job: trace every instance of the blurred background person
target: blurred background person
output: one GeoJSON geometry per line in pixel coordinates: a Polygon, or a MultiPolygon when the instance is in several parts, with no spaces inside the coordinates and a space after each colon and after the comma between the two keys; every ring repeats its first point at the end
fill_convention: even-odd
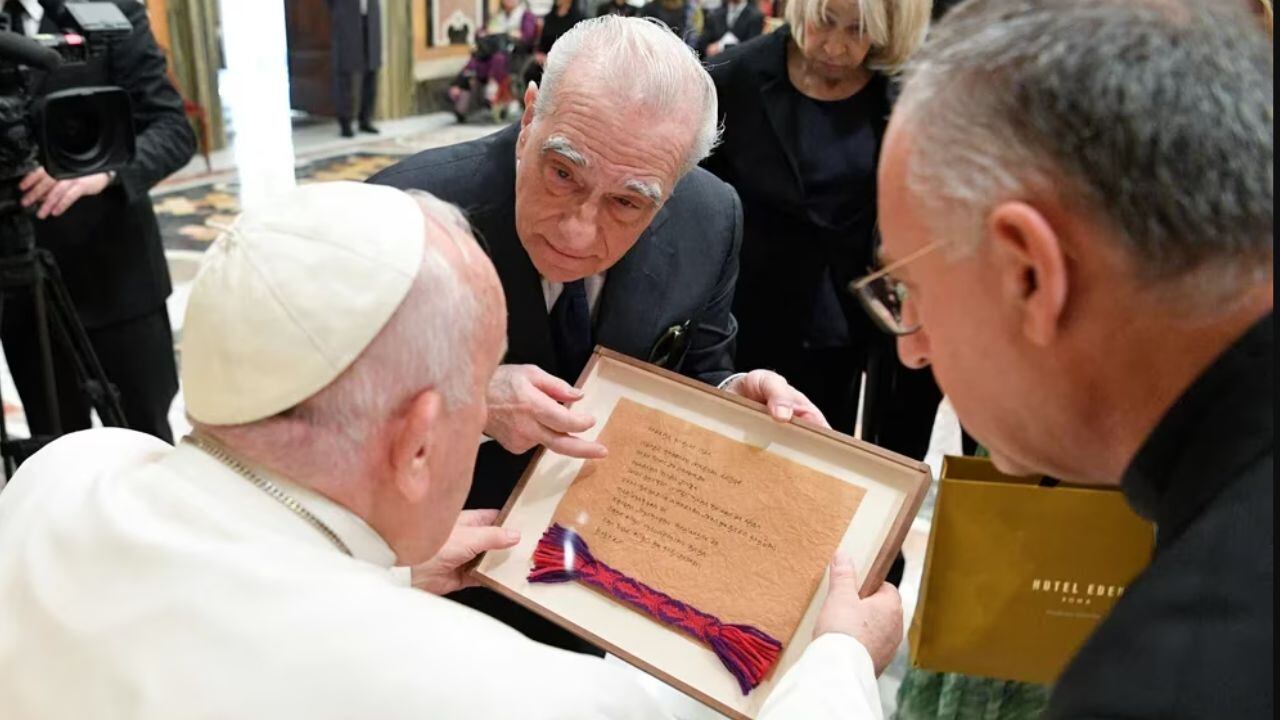
{"type": "Polygon", "coordinates": [[[445,91],[446,97],[458,123],[465,123],[472,112],[482,107],[494,110],[500,117],[504,108],[496,103],[500,97],[511,96],[509,87],[511,81],[510,56],[507,50],[509,43],[504,33],[488,34],[483,32],[477,36],[472,54],[458,75],[445,91]]]}
{"type": "MultiPolygon", "coordinates": [[[[114,0],[133,28],[126,36],[114,42],[106,64],[107,82],[120,86],[130,94],[137,152],[132,163],[117,173],[103,173],[59,181],[38,167],[21,180],[22,205],[35,213],[36,246],[52,251],[79,317],[109,380],[117,387],[127,423],[132,428],[171,442],[168,413],[178,386],[172,332],[166,305],[171,283],[149,189],[185,165],[195,153],[196,139],[184,113],[183,101],[167,77],[165,59],[152,34],[144,5],[130,0],[114,0]]],[[[0,336],[33,436],[52,434],[54,428],[44,395],[31,296],[11,295],[4,299],[0,336]]],[[[62,433],[90,427],[90,409],[83,396],[71,363],[55,348],[54,369],[62,433]]],[[[61,0],[13,0],[5,8],[17,22],[14,27],[28,35],[62,32],[64,4],[61,0]]]]}
{"type": "Polygon", "coordinates": [[[744,227],[741,263],[733,310],[739,324],[738,366],[773,368],[788,378],[820,408],[834,428],[850,434],[855,430],[862,375],[870,370],[862,435],[870,441],[916,458],[924,457],[940,396],[928,374],[903,370],[893,354],[893,346],[876,331],[845,287],[872,264],[876,242],[876,165],[890,107],[888,73],[902,65],[923,39],[930,17],[930,0],[790,0],[786,7],[787,25],[707,61],[716,86],[724,130],[723,141],[703,165],[735,188],[743,201],[744,227]]]}
{"type": "Polygon", "coordinates": [[[753,0],[726,0],[715,9],[702,5],[704,16],[704,26],[700,37],[698,50],[701,55],[708,58],[713,57],[729,47],[755,38],[763,32],[764,16],[753,0]]]}
{"type": "Polygon", "coordinates": [[[616,14],[625,17],[635,17],[639,12],[639,8],[631,4],[626,0],[603,0],[596,6],[595,15],[597,17],[616,14]]]}
{"type": "Polygon", "coordinates": [[[524,80],[526,84],[530,82],[541,82],[542,75],[547,56],[555,42],[579,21],[585,19],[574,0],[556,0],[554,7],[541,19],[541,27],[532,58],[524,73],[524,80]]]}
{"type": "Polygon", "coordinates": [[[523,0],[501,0],[500,6],[488,23],[487,32],[491,34],[503,34],[510,39],[509,51],[513,57],[511,67],[520,67],[520,61],[532,54],[538,35],[538,17],[531,11],[523,0]]]}
{"type": "Polygon", "coordinates": [[[699,23],[696,17],[697,8],[693,0],[651,0],[642,7],[639,17],[652,18],[660,20],[691,47],[695,47],[700,30],[699,23]]]}
{"type": "Polygon", "coordinates": [[[378,71],[382,64],[381,19],[380,0],[327,0],[331,14],[332,58],[334,70],[334,97],[337,110],[341,137],[352,137],[353,81],[358,79],[360,90],[359,102],[357,110],[358,130],[376,135],[378,131],[372,122],[376,99],[378,71]]]}

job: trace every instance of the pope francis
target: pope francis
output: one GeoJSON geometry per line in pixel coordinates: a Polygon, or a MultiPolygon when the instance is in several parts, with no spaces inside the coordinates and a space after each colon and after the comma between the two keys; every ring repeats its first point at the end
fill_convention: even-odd
{"type": "MultiPolygon", "coordinates": [[[[486,415],[483,390],[504,352],[506,305],[494,270],[457,210],[429,196],[359,183],[307,185],[239,218],[207,252],[191,295],[182,343],[182,377],[193,433],[176,446],[121,428],[91,430],[64,437],[31,458],[0,496],[0,716],[8,720],[230,718],[665,718],[668,712],[630,674],[606,661],[538,645],[499,622],[439,596],[467,584],[462,567],[479,553],[515,544],[486,512],[461,513],[486,415]]],[[[874,679],[901,637],[901,611],[892,588],[859,600],[851,567],[837,562],[816,639],[774,692],[761,717],[806,719],[880,717],[874,679]]]]}

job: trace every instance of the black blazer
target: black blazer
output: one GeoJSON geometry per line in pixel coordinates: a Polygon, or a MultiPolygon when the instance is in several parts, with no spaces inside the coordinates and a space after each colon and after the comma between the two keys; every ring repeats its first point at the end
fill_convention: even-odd
{"type": "Polygon", "coordinates": [[[1173,405],[1128,467],[1121,486],[1133,509],[1157,524],[1157,541],[1151,564],[1137,577],[1057,681],[1045,718],[1205,719],[1259,720],[1274,717],[1274,467],[1275,383],[1274,315],[1267,315],[1215,362],[1173,405]]]}
{"type": "MultiPolygon", "coordinates": [[[[53,252],[83,324],[91,329],[142,316],[161,307],[172,290],[160,234],[149,194],[150,189],[168,175],[185,166],[196,150],[195,136],[185,116],[182,99],[166,76],[166,59],[153,38],[144,6],[135,0],[114,0],[134,27],[130,34],[113,45],[107,66],[107,81],[125,88],[131,98],[136,136],[136,158],[117,175],[117,182],[96,196],[80,198],[63,216],[35,222],[38,245],[53,252]]],[[[47,12],[41,26],[42,32],[58,32],[58,22],[47,12]]]]}
{"type": "MultiPolygon", "coordinates": [[[[732,373],[737,324],[730,312],[737,273],[741,233],[741,207],[734,190],[703,170],[694,169],[677,184],[673,194],[632,249],[608,271],[599,302],[595,331],[598,344],[646,361],[669,328],[687,323],[696,324],[682,361],[670,363],[679,373],[716,385],[732,373]]],[[[478,140],[420,153],[376,174],[370,181],[402,188],[420,188],[459,206],[468,216],[477,234],[486,243],[505,292],[508,308],[508,350],[504,364],[533,364],[552,372],[556,366],[547,310],[539,276],[515,232],[515,159],[518,124],[478,140]]],[[[515,456],[490,441],[481,446],[469,507],[502,507],[533,453],[515,456]]]]}
{"type": "MultiPolygon", "coordinates": [[[[742,367],[775,367],[781,354],[805,347],[810,311],[828,271],[835,279],[842,310],[852,344],[866,352],[865,367],[848,369],[852,379],[865,368],[869,375],[863,418],[864,439],[920,459],[925,453],[940,394],[928,372],[909,371],[899,363],[893,339],[878,330],[844,287],[872,266],[877,243],[875,194],[850,200],[863,204],[842,227],[831,227],[806,213],[806,190],[798,159],[798,139],[803,129],[795,126],[795,107],[800,97],[789,81],[786,60],[791,34],[786,25],[706,61],[718,93],[724,140],[703,166],[738,190],[744,209],[744,235],[739,283],[733,311],[741,324],[737,360],[742,367]]],[[[874,134],[882,139],[890,110],[890,82],[878,75],[861,92],[881,108],[874,134]]]]}
{"type": "Polygon", "coordinates": [[[707,47],[711,44],[718,41],[727,33],[731,31],[743,43],[762,35],[765,17],[753,0],[745,0],[746,7],[740,12],[731,28],[728,24],[728,8],[725,2],[707,16],[702,34],[697,48],[700,55],[705,55],[707,47]]]}

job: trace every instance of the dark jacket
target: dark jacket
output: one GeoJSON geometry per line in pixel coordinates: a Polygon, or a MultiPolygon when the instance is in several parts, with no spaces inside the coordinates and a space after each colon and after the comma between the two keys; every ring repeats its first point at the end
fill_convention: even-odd
{"type": "Polygon", "coordinates": [[[706,17],[702,34],[699,40],[698,49],[700,55],[705,55],[708,46],[720,40],[727,32],[732,32],[739,41],[744,43],[763,34],[764,16],[753,0],[744,0],[745,6],[739,14],[731,28],[728,24],[728,2],[723,3],[706,17]]]}
{"type": "MultiPolygon", "coordinates": [[[[113,44],[106,70],[106,81],[123,87],[131,97],[136,139],[136,160],[118,173],[116,182],[97,196],[80,198],[63,216],[35,222],[38,244],[53,253],[83,324],[91,329],[139,317],[161,307],[171,290],[163,246],[148,191],[162,179],[185,166],[196,150],[195,136],[185,116],[182,99],[167,78],[165,57],[153,38],[144,6],[134,0],[113,0],[133,25],[132,33],[113,44]]],[[[40,31],[51,33],[60,31],[52,13],[46,13],[40,31]]]]}
{"type": "Polygon", "coordinates": [[[640,10],[639,17],[658,19],[666,25],[678,36],[688,44],[692,45],[697,44],[693,26],[693,7],[690,0],[686,0],[677,8],[665,8],[660,0],[650,0],[640,10]]]}
{"type": "Polygon", "coordinates": [[[1127,469],[1121,486],[1134,509],[1157,525],[1156,549],[1150,565],[1127,589],[1125,594],[1066,670],[1055,687],[1047,718],[1258,719],[1274,717],[1274,634],[1273,607],[1275,354],[1273,316],[1269,315],[1226,351],[1172,406],[1127,469]]]}
{"type": "MultiPolygon", "coordinates": [[[[724,130],[723,142],[703,166],[737,189],[744,207],[744,234],[740,276],[733,312],[740,322],[738,365],[786,369],[840,430],[852,433],[861,372],[871,370],[864,413],[864,438],[912,457],[923,458],[940,395],[928,372],[906,370],[898,361],[892,338],[878,331],[845,287],[874,264],[876,209],[873,170],[863,186],[871,189],[860,197],[851,193],[842,224],[834,226],[806,210],[808,198],[799,155],[801,127],[796,127],[796,107],[803,99],[788,79],[786,60],[791,37],[787,25],[706,61],[716,87],[724,130]],[[814,340],[810,331],[819,292],[828,292],[834,283],[838,304],[824,325],[846,328],[852,360],[837,360],[834,367],[808,366],[805,353],[814,340]]],[[[878,75],[858,94],[879,107],[873,130],[878,149],[890,111],[889,82],[878,75]]]]}
{"type": "Polygon", "coordinates": [[[380,0],[368,0],[367,16],[362,16],[360,9],[360,0],[326,0],[331,14],[332,61],[336,71],[352,73],[376,70],[382,66],[382,45],[380,0]]]}
{"type": "MultiPolygon", "coordinates": [[[[687,323],[698,327],[681,362],[667,364],[687,376],[715,385],[730,376],[737,325],[730,313],[741,238],[741,207],[733,189],[699,168],[686,175],[631,250],[608,271],[600,297],[595,326],[596,343],[646,361],[668,328],[687,323]]],[[[508,349],[504,364],[534,364],[552,373],[557,368],[541,280],[515,231],[515,159],[518,124],[484,138],[448,147],[424,151],[375,175],[369,182],[425,190],[462,208],[488,249],[505,292],[508,309],[508,349]]],[[[502,508],[534,452],[513,456],[494,441],[481,444],[467,508],[502,508]]],[[[568,649],[590,651],[591,647],[583,641],[490,592],[476,589],[461,592],[454,598],[504,621],[536,640],[568,649]]]]}
{"type": "Polygon", "coordinates": [[[555,42],[581,20],[585,19],[576,6],[571,5],[567,13],[563,16],[558,15],[555,6],[543,17],[543,25],[539,33],[536,50],[542,53],[549,53],[555,42]]]}

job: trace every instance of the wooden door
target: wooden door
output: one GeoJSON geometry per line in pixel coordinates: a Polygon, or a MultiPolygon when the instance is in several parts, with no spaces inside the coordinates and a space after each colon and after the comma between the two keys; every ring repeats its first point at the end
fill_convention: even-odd
{"type": "Polygon", "coordinates": [[[332,117],[336,114],[332,92],[331,25],[329,9],[325,0],[285,0],[286,26],[291,108],[316,115],[332,117]]]}

